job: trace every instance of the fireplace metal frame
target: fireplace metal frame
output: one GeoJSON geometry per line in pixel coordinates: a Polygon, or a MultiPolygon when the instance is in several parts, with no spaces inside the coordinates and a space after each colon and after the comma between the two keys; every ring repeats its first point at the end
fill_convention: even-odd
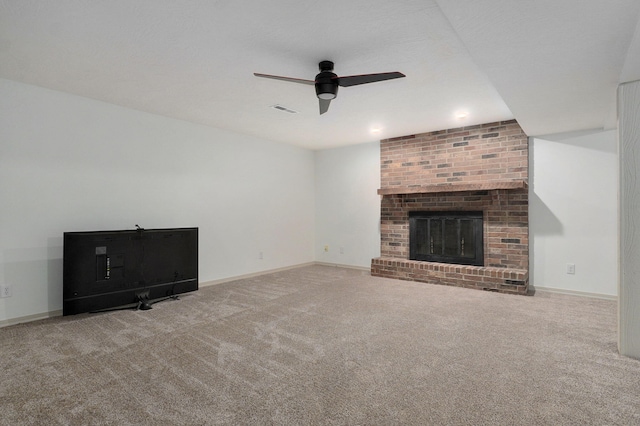
{"type": "MultiPolygon", "coordinates": [[[[409,212],[409,238],[410,260],[414,260],[465,265],[484,266],[483,212],[473,211],[416,211],[414,212],[409,212]],[[456,232],[458,232],[458,236],[457,240],[459,249],[461,244],[460,229],[460,220],[470,220],[473,224],[474,237],[475,243],[474,247],[475,257],[451,256],[443,254],[425,254],[419,252],[418,243],[418,220],[436,221],[452,220],[456,220],[456,232]]],[[[427,225],[427,240],[430,240],[431,226],[427,225]]],[[[444,243],[445,227],[443,223],[441,237],[444,243]]]]}

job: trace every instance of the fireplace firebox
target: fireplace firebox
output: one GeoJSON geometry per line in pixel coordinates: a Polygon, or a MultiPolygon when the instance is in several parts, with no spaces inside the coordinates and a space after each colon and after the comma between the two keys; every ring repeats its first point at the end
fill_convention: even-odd
{"type": "Polygon", "coordinates": [[[461,211],[457,212],[409,212],[409,237],[410,259],[424,261],[455,264],[484,266],[483,235],[483,212],[474,212],[461,211]]]}

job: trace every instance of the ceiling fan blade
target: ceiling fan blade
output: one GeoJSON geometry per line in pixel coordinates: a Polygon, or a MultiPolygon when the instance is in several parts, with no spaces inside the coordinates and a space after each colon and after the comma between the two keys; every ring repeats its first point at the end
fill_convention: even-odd
{"type": "Polygon", "coordinates": [[[321,115],[327,112],[328,111],[331,100],[329,99],[320,99],[319,97],[319,105],[320,113],[321,115]]]}
{"type": "Polygon", "coordinates": [[[314,85],[316,81],[310,80],[302,79],[287,77],[271,75],[256,73],[254,73],[254,76],[258,77],[267,78],[285,81],[297,83],[310,85],[314,85]]]}
{"type": "Polygon", "coordinates": [[[341,77],[337,77],[339,86],[346,87],[363,84],[387,80],[405,77],[405,75],[399,72],[386,72],[388,73],[367,74],[341,77]]]}

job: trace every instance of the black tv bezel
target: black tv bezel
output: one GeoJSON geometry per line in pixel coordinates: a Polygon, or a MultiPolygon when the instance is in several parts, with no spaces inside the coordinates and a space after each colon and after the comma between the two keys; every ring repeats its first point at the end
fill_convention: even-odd
{"type": "MultiPolygon", "coordinates": [[[[129,307],[140,307],[140,301],[149,301],[148,307],[155,301],[198,290],[198,227],[187,227],[183,228],[172,228],[63,232],[63,316],[89,312],[96,312],[129,307]],[[112,281],[97,279],[96,247],[119,246],[134,263],[124,270],[124,278],[112,281]],[[184,243],[184,247],[176,247],[176,250],[187,250],[188,253],[175,253],[178,259],[165,258],[168,263],[179,262],[180,273],[176,272],[172,277],[160,277],[160,272],[155,277],[149,265],[145,265],[145,246],[148,250],[155,244],[161,247],[160,251],[165,255],[169,246],[161,244],[164,238],[180,238],[184,243]],[[86,273],[93,268],[86,264],[79,266],[73,262],[93,262],[94,275],[86,273]],[[79,256],[78,251],[86,250],[79,256]]],[[[147,259],[152,259],[157,263],[161,260],[146,252],[147,259]]]]}

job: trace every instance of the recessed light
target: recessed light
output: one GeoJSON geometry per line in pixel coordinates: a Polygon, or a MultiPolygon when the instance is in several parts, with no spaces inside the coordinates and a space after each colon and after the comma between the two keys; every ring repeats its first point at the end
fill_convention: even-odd
{"type": "Polygon", "coordinates": [[[382,130],[382,129],[378,127],[373,127],[375,128],[371,128],[371,133],[377,134],[381,132],[382,130]]]}
{"type": "Polygon", "coordinates": [[[459,119],[463,119],[467,117],[468,115],[469,114],[465,111],[460,111],[455,113],[455,117],[459,119]]]}

